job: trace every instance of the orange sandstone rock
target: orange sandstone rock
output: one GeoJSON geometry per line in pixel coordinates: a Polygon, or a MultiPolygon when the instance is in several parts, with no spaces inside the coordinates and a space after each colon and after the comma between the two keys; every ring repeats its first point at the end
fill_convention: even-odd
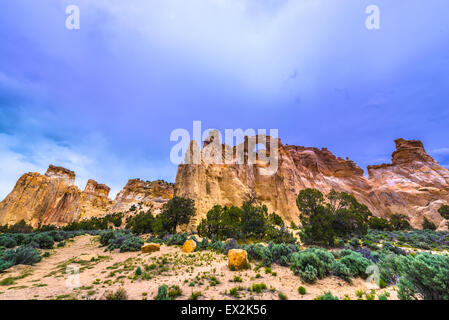
{"type": "Polygon", "coordinates": [[[160,244],[152,243],[148,243],[150,244],[146,244],[141,247],[141,252],[144,253],[149,253],[153,252],[160,251],[160,244]]]}
{"type": "Polygon", "coordinates": [[[187,240],[183,245],[182,250],[183,252],[188,253],[194,252],[196,245],[195,241],[191,240],[187,240]]]}
{"type": "Polygon", "coordinates": [[[245,250],[239,249],[232,249],[228,251],[228,265],[231,270],[241,270],[245,268],[248,264],[247,252],[245,250]]]}

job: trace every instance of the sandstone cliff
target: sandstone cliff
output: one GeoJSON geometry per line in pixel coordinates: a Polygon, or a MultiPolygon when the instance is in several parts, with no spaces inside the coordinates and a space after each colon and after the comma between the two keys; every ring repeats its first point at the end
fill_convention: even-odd
{"type": "Polygon", "coordinates": [[[50,165],[44,176],[38,173],[29,173],[22,175],[16,184],[13,190],[0,204],[0,224],[13,224],[23,219],[28,223],[34,226],[51,221],[56,224],[64,224],[78,218],[79,212],[79,205],[81,193],[78,187],[74,186],[75,173],[67,169],[50,165]]]}
{"type": "Polygon", "coordinates": [[[151,182],[149,181],[143,181],[139,179],[131,179],[119,193],[118,193],[113,205],[112,212],[123,212],[129,210],[132,205],[140,205],[143,211],[152,207],[156,214],[165,202],[169,201],[173,196],[173,184],[160,180],[151,182]]]}
{"type": "MultiPolygon", "coordinates": [[[[368,167],[369,178],[363,175],[363,170],[350,160],[337,157],[325,148],[321,149],[284,145],[278,140],[277,154],[278,162],[278,170],[272,175],[262,175],[261,171],[265,165],[260,160],[253,164],[244,163],[216,164],[206,161],[211,153],[209,149],[207,157],[202,157],[198,164],[182,164],[178,168],[175,186],[175,195],[195,199],[198,215],[192,224],[197,224],[214,204],[238,206],[251,197],[256,197],[268,207],[270,211],[275,211],[288,221],[298,222],[298,210],[296,206],[296,197],[300,190],[306,188],[315,188],[326,194],[332,189],[353,193],[360,202],[366,204],[375,215],[385,217],[395,213],[402,213],[410,216],[413,227],[420,227],[424,216],[444,229],[444,222],[436,209],[443,203],[449,203],[449,171],[441,166],[426,153],[421,142],[398,139],[396,143],[396,150],[393,154],[392,163],[368,167]]],[[[213,152],[215,158],[219,155],[224,155],[229,146],[224,145],[213,152]]],[[[193,142],[185,160],[191,160],[193,151],[197,146],[193,142]]],[[[208,140],[199,155],[204,156],[204,151],[210,142],[208,140]]],[[[244,141],[244,147],[246,157],[248,149],[248,141],[244,141]]],[[[270,151],[269,138],[266,143],[266,149],[270,151]]]]}
{"type": "Polygon", "coordinates": [[[16,223],[23,219],[33,226],[53,224],[60,226],[71,222],[94,217],[100,217],[110,213],[126,211],[133,205],[141,205],[143,209],[152,207],[156,211],[173,196],[173,185],[162,181],[148,182],[134,179],[129,181],[122,191],[118,195],[114,201],[109,198],[110,188],[91,179],[87,183],[83,192],[75,184],[75,173],[67,169],[50,165],[44,176],[39,173],[26,173],[20,177],[11,193],[0,203],[0,225],[16,223]]]}

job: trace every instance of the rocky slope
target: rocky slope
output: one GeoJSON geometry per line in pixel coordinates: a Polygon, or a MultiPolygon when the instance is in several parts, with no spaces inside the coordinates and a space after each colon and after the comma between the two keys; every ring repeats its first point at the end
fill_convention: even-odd
{"type": "Polygon", "coordinates": [[[52,224],[57,225],[62,225],[82,219],[128,210],[131,206],[140,204],[143,209],[153,207],[156,211],[173,196],[173,185],[162,181],[146,182],[139,180],[130,180],[124,188],[113,201],[109,197],[110,188],[93,180],[88,181],[83,192],[75,184],[75,173],[67,169],[50,165],[44,176],[39,173],[26,173],[20,177],[11,193],[0,203],[0,225],[16,223],[23,219],[33,226],[52,224]]]}
{"type": "MultiPolygon", "coordinates": [[[[209,149],[205,158],[203,153],[210,142],[206,142],[201,152],[202,157],[198,164],[183,164],[178,167],[175,188],[175,195],[195,199],[198,215],[193,223],[197,223],[214,204],[228,205],[239,205],[251,197],[256,197],[268,206],[269,210],[276,212],[289,221],[298,222],[298,211],[296,205],[296,196],[302,188],[315,188],[326,194],[332,189],[353,193],[359,201],[367,205],[375,215],[385,217],[395,213],[402,213],[409,216],[413,226],[420,228],[424,215],[442,229],[445,223],[437,210],[442,203],[449,203],[449,170],[442,167],[426,153],[421,142],[398,139],[396,143],[396,149],[392,157],[392,163],[368,167],[368,177],[363,175],[363,170],[350,160],[337,157],[328,150],[288,145],[284,145],[278,139],[278,169],[274,175],[264,175],[260,173],[266,165],[259,161],[254,164],[214,164],[207,160],[211,153],[209,149]]],[[[223,155],[230,147],[223,145],[221,150],[216,148],[212,156],[223,155]]],[[[248,140],[243,145],[246,156],[248,149],[248,140]]],[[[190,157],[197,146],[191,143],[190,157]]],[[[266,141],[266,149],[270,151],[269,140],[266,141]]]]}

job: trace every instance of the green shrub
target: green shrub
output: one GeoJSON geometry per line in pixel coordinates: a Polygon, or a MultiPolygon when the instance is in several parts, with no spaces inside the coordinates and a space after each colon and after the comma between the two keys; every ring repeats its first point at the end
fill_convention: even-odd
{"type": "Polygon", "coordinates": [[[391,295],[387,292],[384,292],[384,293],[378,296],[378,300],[383,300],[385,301],[389,299],[387,298],[391,295]]]}
{"type": "Polygon", "coordinates": [[[17,243],[14,237],[9,235],[0,235],[0,247],[11,248],[15,247],[17,244],[17,243]]]}
{"type": "Polygon", "coordinates": [[[250,245],[244,245],[243,244],[242,249],[247,251],[249,260],[254,260],[259,261],[261,262],[263,266],[270,266],[273,261],[272,253],[271,252],[269,248],[261,244],[252,244],[250,245]]]}
{"type": "Polygon", "coordinates": [[[269,244],[269,248],[271,252],[273,262],[274,262],[283,266],[288,266],[290,261],[291,255],[296,252],[297,252],[301,251],[298,245],[290,244],[275,244],[271,242],[269,244]]]}
{"type": "Polygon", "coordinates": [[[280,300],[288,300],[288,297],[286,295],[281,292],[280,293],[279,291],[278,296],[280,300]]]}
{"type": "Polygon", "coordinates": [[[305,295],[306,294],[306,290],[303,286],[299,286],[301,287],[298,287],[298,293],[302,295],[305,295]]]}
{"type": "Polygon", "coordinates": [[[154,231],[154,223],[155,219],[150,210],[149,209],[146,213],[142,211],[136,215],[127,219],[127,221],[126,228],[131,230],[134,234],[141,234],[150,233],[154,231]]]}
{"type": "Polygon", "coordinates": [[[350,271],[353,277],[360,276],[365,279],[368,275],[366,272],[368,267],[372,264],[370,260],[366,259],[361,253],[350,250],[342,250],[342,257],[339,262],[345,265],[350,271]]]}
{"type": "Polygon", "coordinates": [[[308,249],[298,252],[292,254],[291,259],[291,268],[295,274],[300,274],[303,281],[311,283],[315,282],[316,278],[321,279],[330,273],[335,259],[333,255],[324,249],[316,248],[308,248],[308,249]]]}
{"type": "Polygon", "coordinates": [[[168,286],[166,285],[162,285],[158,287],[158,292],[156,297],[155,300],[170,300],[170,298],[168,296],[168,286]]]}
{"type": "Polygon", "coordinates": [[[265,283],[260,283],[258,284],[253,284],[252,287],[252,291],[257,292],[255,293],[259,293],[266,289],[267,289],[267,287],[265,283]]]}
{"type": "Polygon", "coordinates": [[[181,233],[177,234],[174,234],[167,242],[168,245],[182,245],[187,241],[188,237],[186,233],[181,233]]]}
{"type": "Polygon", "coordinates": [[[9,265],[9,267],[15,265],[19,264],[30,265],[34,264],[38,262],[42,259],[38,250],[30,246],[21,246],[16,249],[13,249],[5,251],[0,259],[3,263],[0,262],[3,268],[9,265]]]}
{"type": "Polygon", "coordinates": [[[54,244],[54,242],[53,238],[49,235],[45,233],[39,233],[35,235],[34,235],[32,239],[33,242],[37,243],[39,248],[44,249],[52,249],[54,244]]]}
{"type": "Polygon", "coordinates": [[[7,261],[0,259],[0,271],[1,271],[5,270],[9,268],[13,265],[11,261],[7,261]]]}
{"type": "Polygon", "coordinates": [[[422,228],[428,230],[433,230],[433,231],[437,229],[437,227],[434,223],[430,221],[425,217],[424,217],[422,225],[422,228]]]}
{"type": "Polygon", "coordinates": [[[109,245],[111,241],[115,239],[118,233],[116,231],[112,230],[108,230],[103,232],[100,234],[100,244],[103,246],[107,246],[109,245]]]}
{"type": "Polygon", "coordinates": [[[128,299],[128,295],[125,289],[121,287],[115,292],[110,292],[105,295],[106,300],[126,300],[128,299]]]}
{"type": "Polygon", "coordinates": [[[219,252],[220,253],[224,253],[225,251],[225,244],[222,242],[218,240],[217,241],[213,241],[209,244],[208,248],[213,251],[219,252]]]}
{"type": "Polygon", "coordinates": [[[229,295],[233,297],[238,298],[240,297],[238,292],[238,288],[236,287],[234,287],[230,289],[229,294],[229,295]]]}
{"type": "Polygon", "coordinates": [[[327,292],[320,296],[315,299],[317,300],[339,300],[337,296],[333,296],[331,292],[329,292],[331,291],[327,292]]]}
{"type": "Polygon", "coordinates": [[[120,247],[120,252],[133,252],[140,251],[142,246],[143,246],[144,242],[140,237],[132,236],[125,239],[120,247]]]}
{"type": "Polygon", "coordinates": [[[142,270],[140,266],[138,267],[137,268],[135,272],[136,275],[138,276],[142,275],[142,270]]]}
{"type": "Polygon", "coordinates": [[[340,261],[335,261],[332,266],[332,270],[333,274],[342,279],[348,282],[350,282],[351,278],[353,275],[350,270],[345,264],[340,261]]]}
{"type": "Polygon", "coordinates": [[[302,281],[308,283],[312,284],[316,282],[318,272],[315,267],[311,265],[307,265],[304,271],[300,271],[299,273],[302,281]]]}
{"type": "Polygon", "coordinates": [[[449,205],[442,205],[438,210],[438,211],[443,218],[447,220],[449,220],[449,205]]]}
{"type": "Polygon", "coordinates": [[[421,298],[427,300],[449,300],[449,256],[445,255],[439,255],[423,252],[415,256],[400,256],[399,271],[401,275],[400,281],[398,283],[398,298],[405,300],[417,299],[421,298]]]}
{"type": "Polygon", "coordinates": [[[182,291],[179,286],[175,285],[173,286],[171,286],[168,292],[168,297],[172,299],[173,300],[182,295],[182,291]]]}
{"type": "Polygon", "coordinates": [[[199,297],[203,295],[202,294],[200,290],[199,292],[192,292],[189,298],[189,300],[198,300],[199,297]]]}
{"type": "Polygon", "coordinates": [[[407,230],[411,229],[411,226],[409,222],[409,217],[403,214],[394,214],[390,216],[390,223],[393,229],[394,230],[398,231],[399,230],[407,230]]]}
{"type": "Polygon", "coordinates": [[[400,274],[400,270],[401,261],[400,256],[392,254],[384,254],[381,258],[377,265],[378,265],[380,272],[380,280],[383,280],[382,285],[385,281],[385,284],[395,284],[400,274]]]}

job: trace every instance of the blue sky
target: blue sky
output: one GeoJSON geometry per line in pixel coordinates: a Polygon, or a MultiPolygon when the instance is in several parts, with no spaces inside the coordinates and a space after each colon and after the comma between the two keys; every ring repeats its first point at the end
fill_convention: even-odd
{"type": "Polygon", "coordinates": [[[20,175],[29,171],[44,172],[50,163],[77,171],[77,183],[83,188],[89,177],[112,187],[112,197],[131,178],[175,180],[176,166],[169,162],[170,149],[175,144],[169,140],[170,133],[177,128],[192,130],[192,121],[201,119],[203,128],[254,128],[279,129],[279,135],[284,143],[328,148],[338,156],[351,158],[365,170],[366,165],[389,162],[396,138],[421,139],[429,153],[449,168],[449,28],[447,0],[418,1],[356,0],[153,0],[147,1],[95,0],[1,0],[0,5],[0,199],[7,195],[20,175]],[[80,7],[80,30],[68,30],[65,26],[65,7],[74,3],[80,7]],[[372,3],[380,8],[380,30],[367,30],[365,8],[372,3]]]}

